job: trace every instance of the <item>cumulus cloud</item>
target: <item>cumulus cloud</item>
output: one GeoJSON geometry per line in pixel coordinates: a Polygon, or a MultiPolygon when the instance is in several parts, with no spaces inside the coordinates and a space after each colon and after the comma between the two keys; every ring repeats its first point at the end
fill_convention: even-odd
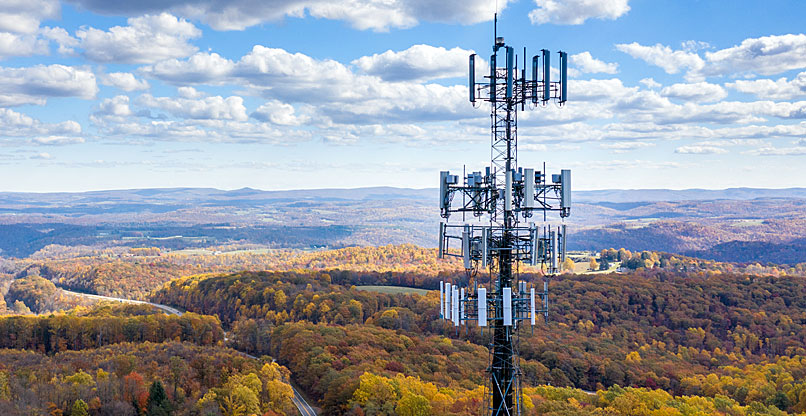
{"type": "Polygon", "coordinates": [[[251,114],[251,117],[261,121],[268,122],[279,125],[292,126],[298,126],[308,121],[310,117],[296,114],[294,107],[292,105],[275,100],[272,100],[261,105],[255,112],[251,114]]]}
{"type": "Polygon", "coordinates": [[[617,44],[615,48],[635,58],[660,67],[667,73],[672,74],[678,73],[683,69],[687,69],[691,71],[696,71],[700,69],[704,66],[704,61],[698,54],[681,50],[674,50],[668,46],[657,44],[653,46],[647,46],[635,42],[628,44],[617,44]]]}
{"type": "Polygon", "coordinates": [[[137,98],[138,104],[148,107],[163,110],[176,117],[194,119],[229,120],[246,121],[247,117],[245,106],[243,104],[243,98],[236,96],[225,97],[217,96],[213,96],[194,99],[181,97],[155,97],[149,94],[145,94],[137,98]]]}
{"type": "Polygon", "coordinates": [[[610,149],[614,153],[623,153],[634,150],[643,149],[655,146],[655,143],[636,141],[625,141],[623,142],[617,142],[601,143],[599,146],[606,149],[610,149]]]}
{"type": "Polygon", "coordinates": [[[165,59],[189,56],[198,49],[187,42],[202,35],[201,31],[188,21],[166,13],[157,15],[146,15],[126,20],[129,26],[115,26],[106,31],[93,28],[80,29],[76,32],[76,36],[80,41],[80,45],[84,50],[84,56],[91,60],[98,62],[123,63],[135,63],[140,64],[157,62],[165,59]]]}
{"type": "Polygon", "coordinates": [[[653,78],[645,78],[638,81],[642,84],[648,88],[653,89],[655,89],[661,87],[662,85],[654,80],[653,78]]]}
{"type": "Polygon", "coordinates": [[[44,123],[34,118],[10,109],[0,108],[0,137],[29,137],[52,136],[68,136],[72,137],[81,134],[81,127],[79,123],[71,120],[58,123],[44,123]]]}
{"type": "Polygon", "coordinates": [[[68,136],[44,136],[42,137],[36,137],[32,139],[32,142],[36,144],[48,146],[57,146],[73,144],[78,144],[86,142],[82,137],[68,136]]]}
{"type": "Polygon", "coordinates": [[[467,88],[463,86],[452,86],[386,81],[377,76],[355,73],[348,66],[333,60],[318,60],[303,54],[257,45],[236,63],[214,54],[197,54],[185,60],[172,60],[143,68],[143,73],[155,78],[179,84],[204,83],[218,85],[237,85],[245,87],[266,98],[292,104],[301,103],[315,105],[320,115],[335,122],[358,123],[397,122],[414,119],[421,121],[454,119],[474,116],[472,109],[466,102],[467,88]]]}
{"type": "Polygon", "coordinates": [[[577,25],[582,24],[588,19],[605,19],[614,20],[627,13],[630,9],[628,4],[628,0],[535,0],[537,7],[529,13],[529,18],[533,24],[540,24],[549,23],[569,25],[577,25]]]}
{"type": "Polygon", "coordinates": [[[806,34],[787,34],[744,39],[739,45],[715,51],[704,52],[704,58],[696,51],[710,45],[702,45],[693,41],[684,42],[680,51],[659,43],[653,46],[642,45],[636,42],[616,45],[617,49],[645,62],[659,67],[671,75],[686,69],[686,78],[691,81],[700,80],[710,76],[763,75],[772,75],[806,67],[806,34]]]}
{"type": "Polygon", "coordinates": [[[586,51],[581,53],[572,55],[569,57],[572,64],[575,68],[584,73],[599,73],[614,74],[618,72],[618,63],[607,63],[593,58],[590,52],[586,51]]]}
{"type": "Polygon", "coordinates": [[[28,56],[40,54],[46,54],[48,51],[48,41],[34,35],[0,32],[0,59],[3,59],[16,56],[28,56]]]}
{"type": "Polygon", "coordinates": [[[806,67],[806,34],[785,34],[787,35],[768,36],[746,39],[738,45],[728,48],[705,54],[708,64],[704,71],[705,75],[721,75],[745,72],[763,75],[771,75],[806,67]]]}
{"type": "Polygon", "coordinates": [[[29,104],[44,104],[47,97],[76,97],[86,99],[93,99],[98,91],[94,74],[87,69],[55,64],[51,65],[39,65],[31,67],[13,68],[0,67],[0,103],[6,106],[29,104]]]}
{"type": "Polygon", "coordinates": [[[806,147],[792,147],[778,148],[769,146],[751,150],[742,153],[757,156],[799,156],[806,155],[806,147]]]}
{"type": "Polygon", "coordinates": [[[138,79],[132,73],[120,72],[104,74],[100,75],[100,82],[105,85],[113,86],[124,91],[131,92],[131,91],[146,90],[150,88],[150,86],[148,82],[144,80],[138,79]]]}
{"type": "MultiPolygon", "coordinates": [[[[198,19],[216,30],[240,30],[266,22],[276,22],[287,16],[321,18],[348,22],[353,27],[362,30],[386,31],[392,28],[406,28],[415,26],[421,21],[469,24],[492,20],[496,2],[489,0],[450,0],[439,2],[424,0],[401,0],[395,1],[355,0],[344,2],[335,2],[328,0],[281,0],[269,2],[257,2],[253,0],[174,0],[167,2],[141,2],[126,0],[70,0],[71,2],[93,11],[105,14],[135,15],[168,11],[189,18],[198,19]]],[[[507,0],[498,0],[498,12],[507,6],[507,0]]]]}
{"type": "Polygon", "coordinates": [[[688,146],[682,146],[675,149],[675,153],[682,154],[695,154],[699,155],[714,154],[718,154],[727,153],[727,150],[719,147],[712,146],[690,145],[688,146]]]}
{"type": "Polygon", "coordinates": [[[687,100],[701,102],[710,102],[719,101],[727,96],[727,92],[719,85],[703,82],[697,83],[682,83],[676,84],[666,87],[661,90],[661,95],[682,100],[687,100]]]}
{"type": "Polygon", "coordinates": [[[58,0],[4,0],[0,5],[0,32],[5,32],[29,34],[34,34],[39,27],[42,20],[58,18],[60,13],[60,6],[58,0]]]}
{"type": "Polygon", "coordinates": [[[97,123],[101,120],[107,121],[122,122],[128,117],[134,115],[129,105],[130,97],[123,95],[119,95],[112,98],[103,99],[98,106],[98,110],[90,118],[97,123]]]}
{"type": "Polygon", "coordinates": [[[780,78],[776,80],[769,79],[741,80],[725,84],[727,87],[743,93],[754,95],[762,99],[785,100],[789,100],[806,97],[806,72],[801,72],[795,78],[790,81],[785,78],[780,78]]]}
{"type": "MultiPolygon", "coordinates": [[[[377,76],[388,81],[426,80],[466,76],[468,57],[474,52],[456,47],[449,50],[445,48],[419,44],[400,52],[389,50],[383,53],[362,57],[351,62],[364,73],[377,76]]],[[[484,73],[484,61],[477,57],[477,72],[484,73]]]]}
{"type": "Polygon", "coordinates": [[[141,72],[152,77],[169,82],[180,84],[195,84],[199,83],[220,84],[226,82],[231,75],[235,65],[232,61],[222,57],[216,53],[205,53],[201,52],[193,55],[186,60],[171,59],[159,62],[153,65],[144,67],[140,69],[141,72]]]}

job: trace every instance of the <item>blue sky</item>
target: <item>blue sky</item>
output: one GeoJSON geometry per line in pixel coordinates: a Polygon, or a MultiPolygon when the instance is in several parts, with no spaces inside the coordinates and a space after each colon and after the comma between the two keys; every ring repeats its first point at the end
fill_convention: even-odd
{"type": "Polygon", "coordinates": [[[569,52],[569,102],[563,109],[552,105],[520,114],[519,165],[573,169],[575,189],[779,187],[806,186],[806,37],[803,33],[806,1],[549,0],[491,1],[357,0],[338,2],[318,0],[181,0],[133,2],[129,0],[7,0],[0,4],[0,191],[67,191],[176,186],[277,189],[379,186],[436,187],[439,170],[481,169],[489,163],[489,108],[474,108],[466,101],[467,54],[490,55],[493,12],[499,7],[499,34],[520,53],[525,45],[529,56],[544,48],[569,52]]]}

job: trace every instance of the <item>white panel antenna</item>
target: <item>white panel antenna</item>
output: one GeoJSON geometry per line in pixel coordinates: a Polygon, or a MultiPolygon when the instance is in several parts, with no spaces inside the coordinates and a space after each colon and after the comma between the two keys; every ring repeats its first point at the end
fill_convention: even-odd
{"type": "Polygon", "coordinates": [[[512,306],[511,287],[503,287],[503,318],[504,326],[512,326],[512,306]]]}
{"type": "Polygon", "coordinates": [[[441,318],[445,318],[445,281],[441,280],[439,282],[439,317],[441,318]]]}
{"type": "Polygon", "coordinates": [[[536,319],[536,315],[535,294],[535,289],[531,287],[530,292],[530,309],[531,325],[535,326],[536,319]]]}
{"type": "Polygon", "coordinates": [[[527,208],[533,208],[535,204],[535,176],[533,168],[525,168],[524,171],[525,178],[524,179],[525,182],[524,187],[524,206],[527,208]]]}
{"type": "Polygon", "coordinates": [[[512,171],[506,171],[504,195],[505,205],[505,211],[512,211],[512,171]]]}
{"type": "Polygon", "coordinates": [[[450,321],[451,311],[450,307],[451,303],[451,284],[446,282],[445,287],[445,309],[444,318],[450,321]]]}
{"type": "Polygon", "coordinates": [[[558,242],[557,235],[555,231],[550,231],[551,247],[550,246],[551,260],[551,267],[553,271],[558,270],[558,242]]]}
{"type": "Polygon", "coordinates": [[[469,269],[471,268],[470,249],[470,237],[469,226],[465,226],[465,229],[462,234],[462,249],[464,268],[469,269]]]}
{"type": "Polygon", "coordinates": [[[477,291],[478,307],[478,324],[481,328],[487,326],[487,307],[486,292],[486,288],[482,287],[478,287],[477,291]]]}
{"type": "Polygon", "coordinates": [[[452,297],[452,305],[453,309],[452,311],[452,315],[454,326],[458,326],[460,321],[459,314],[459,290],[455,285],[452,290],[453,290],[452,297]]]}

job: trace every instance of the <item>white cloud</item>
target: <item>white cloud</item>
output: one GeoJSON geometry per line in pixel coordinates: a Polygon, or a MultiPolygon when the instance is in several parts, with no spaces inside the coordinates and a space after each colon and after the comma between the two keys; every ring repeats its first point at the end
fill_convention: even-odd
{"type": "Polygon", "coordinates": [[[251,51],[235,63],[213,54],[197,54],[186,60],[173,60],[143,68],[143,73],[156,78],[179,84],[203,83],[217,85],[238,85],[250,89],[254,94],[292,104],[304,103],[316,106],[319,115],[336,123],[352,123],[365,124],[388,122],[447,120],[477,116],[467,102],[467,88],[463,86],[448,86],[407,82],[387,82],[376,76],[355,74],[348,66],[333,60],[318,60],[300,53],[290,53],[284,50],[256,45],[251,51]]]}
{"type": "Polygon", "coordinates": [[[657,44],[653,46],[645,46],[635,42],[628,44],[617,44],[616,48],[621,51],[628,54],[634,58],[643,60],[653,65],[659,66],[667,73],[674,74],[685,68],[691,71],[696,71],[700,69],[704,66],[704,62],[698,54],[681,50],[673,50],[668,46],[657,44]]]}
{"type": "Polygon", "coordinates": [[[718,154],[727,153],[727,150],[719,147],[711,146],[691,145],[689,146],[682,146],[675,149],[675,153],[682,154],[696,154],[700,155],[709,154],[718,154]]]}
{"type": "Polygon", "coordinates": [[[27,104],[44,104],[46,97],[77,97],[85,99],[93,99],[98,91],[94,74],[86,69],[54,64],[49,66],[41,65],[18,68],[8,68],[0,67],[0,102],[7,106],[27,104]]]}
{"type": "Polygon", "coordinates": [[[192,87],[178,87],[177,90],[178,95],[183,98],[192,99],[197,99],[205,97],[207,94],[201,91],[199,91],[192,87]]]}
{"type": "Polygon", "coordinates": [[[802,146],[795,147],[777,148],[770,146],[752,150],[742,153],[757,156],[799,156],[806,155],[806,147],[800,147],[802,146]]]}
{"type": "Polygon", "coordinates": [[[586,51],[581,53],[569,56],[572,65],[582,72],[587,73],[599,73],[614,74],[618,72],[618,63],[607,63],[593,58],[590,52],[586,51]]]}
{"type": "Polygon", "coordinates": [[[734,82],[725,84],[728,87],[743,93],[752,94],[762,99],[789,100],[806,97],[806,72],[802,72],[789,82],[786,78],[780,78],[777,80],[766,79],[748,80],[738,80],[734,82]]]}
{"type": "Polygon", "coordinates": [[[10,33],[6,32],[0,32],[0,59],[17,56],[28,56],[42,54],[48,53],[48,42],[34,35],[10,33]]]}
{"type": "Polygon", "coordinates": [[[656,89],[662,86],[661,84],[657,82],[652,78],[645,78],[638,81],[645,86],[650,89],[656,89]]]}
{"type": "Polygon", "coordinates": [[[739,45],[711,52],[705,52],[704,58],[697,53],[697,50],[711,46],[704,43],[691,41],[683,42],[683,50],[674,50],[668,46],[657,44],[653,46],[645,46],[635,42],[628,44],[617,44],[616,49],[661,68],[668,73],[673,74],[685,69],[687,79],[691,81],[700,81],[710,76],[763,75],[772,75],[806,67],[806,34],[787,34],[744,39],[739,45]]]}
{"type": "Polygon", "coordinates": [[[134,115],[129,105],[130,97],[123,95],[119,95],[112,98],[109,98],[102,100],[98,107],[98,111],[91,116],[92,120],[97,122],[101,118],[107,121],[123,122],[128,117],[134,115]]]}
{"type": "MultiPolygon", "coordinates": [[[[311,17],[345,21],[355,28],[362,30],[386,31],[392,28],[407,28],[415,26],[421,21],[469,24],[492,20],[496,2],[489,0],[450,0],[439,2],[427,0],[397,0],[393,1],[355,0],[336,2],[329,0],[280,0],[268,2],[260,2],[252,0],[172,0],[168,2],[140,2],[128,0],[71,0],[87,9],[104,14],[114,14],[135,15],[168,11],[189,18],[198,19],[216,30],[240,30],[266,22],[276,22],[287,16],[302,18],[307,15],[311,17]]],[[[498,0],[498,12],[507,6],[507,0],[498,0]]]]}
{"type": "Polygon", "coordinates": [[[723,99],[727,96],[727,92],[719,85],[703,82],[696,83],[686,83],[674,84],[664,88],[660,91],[662,96],[685,100],[700,102],[710,102],[719,101],[723,99]]]}
{"type": "Polygon", "coordinates": [[[29,34],[33,34],[38,30],[41,20],[58,18],[60,11],[59,0],[3,0],[0,4],[0,32],[5,32],[29,34]]]}
{"type": "Polygon", "coordinates": [[[293,106],[276,100],[272,100],[261,105],[255,112],[251,114],[251,117],[261,121],[267,121],[277,125],[294,126],[300,125],[310,120],[310,117],[297,115],[293,106]]]}
{"type": "Polygon", "coordinates": [[[702,71],[707,75],[722,75],[746,72],[763,75],[771,75],[806,67],[806,34],[788,34],[746,39],[739,45],[713,52],[707,52],[705,55],[709,65],[702,71]]]}
{"type": "Polygon", "coordinates": [[[8,109],[0,108],[0,137],[30,137],[54,135],[55,136],[75,136],[81,133],[81,126],[76,122],[71,120],[58,123],[44,123],[27,115],[8,109]]]}
{"type": "Polygon", "coordinates": [[[583,23],[588,19],[605,19],[614,20],[627,13],[630,9],[628,4],[628,0],[535,0],[537,8],[532,10],[529,14],[529,18],[533,24],[540,24],[549,23],[571,25],[578,25],[583,23]]]}
{"type": "Polygon", "coordinates": [[[84,143],[85,140],[81,137],[69,136],[45,136],[43,137],[36,137],[32,139],[32,142],[36,144],[50,146],[54,146],[84,143]]]}
{"type": "MultiPolygon", "coordinates": [[[[456,47],[449,50],[444,48],[420,44],[398,52],[389,50],[381,54],[376,54],[362,57],[353,61],[352,64],[360,68],[363,73],[377,76],[388,81],[429,80],[434,79],[467,76],[468,56],[474,52],[456,47]]],[[[484,73],[484,61],[477,57],[477,72],[484,73]]]]}
{"type": "Polygon", "coordinates": [[[142,90],[146,90],[150,88],[148,81],[137,79],[132,73],[120,72],[103,74],[100,77],[101,84],[112,86],[128,92],[142,90]]]}
{"type": "Polygon", "coordinates": [[[213,96],[196,99],[167,97],[155,97],[149,94],[145,94],[137,98],[138,104],[148,107],[154,108],[166,111],[175,117],[195,119],[226,120],[231,120],[244,121],[248,118],[243,103],[243,98],[236,96],[225,97],[217,96],[213,96]]]}
{"type": "Polygon", "coordinates": [[[33,155],[28,158],[33,159],[47,160],[52,159],[52,155],[46,152],[42,152],[33,155]]]}
{"type": "Polygon", "coordinates": [[[66,55],[70,55],[74,54],[74,48],[80,44],[79,40],[69,35],[69,34],[65,29],[58,27],[53,28],[49,27],[45,27],[40,29],[39,33],[43,38],[58,43],[58,53],[66,55]]]}
{"type": "Polygon", "coordinates": [[[219,84],[225,82],[231,74],[235,64],[231,61],[222,57],[216,53],[205,53],[201,52],[193,55],[186,60],[171,59],[159,62],[153,65],[144,67],[140,69],[141,72],[152,77],[166,81],[179,84],[189,84],[200,83],[219,84]]]}
{"type": "Polygon", "coordinates": [[[655,146],[655,143],[636,141],[625,141],[623,142],[610,142],[600,143],[599,146],[603,148],[612,150],[614,154],[615,153],[624,153],[628,151],[643,149],[655,146]]]}
{"type": "Polygon", "coordinates": [[[152,63],[167,59],[188,56],[195,52],[197,48],[187,42],[202,35],[200,30],[191,23],[183,19],[179,19],[167,13],[156,15],[148,15],[128,19],[128,26],[115,26],[106,31],[93,28],[81,29],[76,32],[76,36],[80,39],[84,54],[88,59],[98,62],[123,63],[152,63]]]}

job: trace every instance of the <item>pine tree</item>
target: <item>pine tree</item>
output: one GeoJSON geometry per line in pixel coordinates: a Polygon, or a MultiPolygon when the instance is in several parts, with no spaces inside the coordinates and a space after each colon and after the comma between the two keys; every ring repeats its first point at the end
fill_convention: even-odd
{"type": "Polygon", "coordinates": [[[150,386],[146,409],[146,416],[169,416],[171,413],[171,406],[161,381],[155,380],[150,386]]]}

